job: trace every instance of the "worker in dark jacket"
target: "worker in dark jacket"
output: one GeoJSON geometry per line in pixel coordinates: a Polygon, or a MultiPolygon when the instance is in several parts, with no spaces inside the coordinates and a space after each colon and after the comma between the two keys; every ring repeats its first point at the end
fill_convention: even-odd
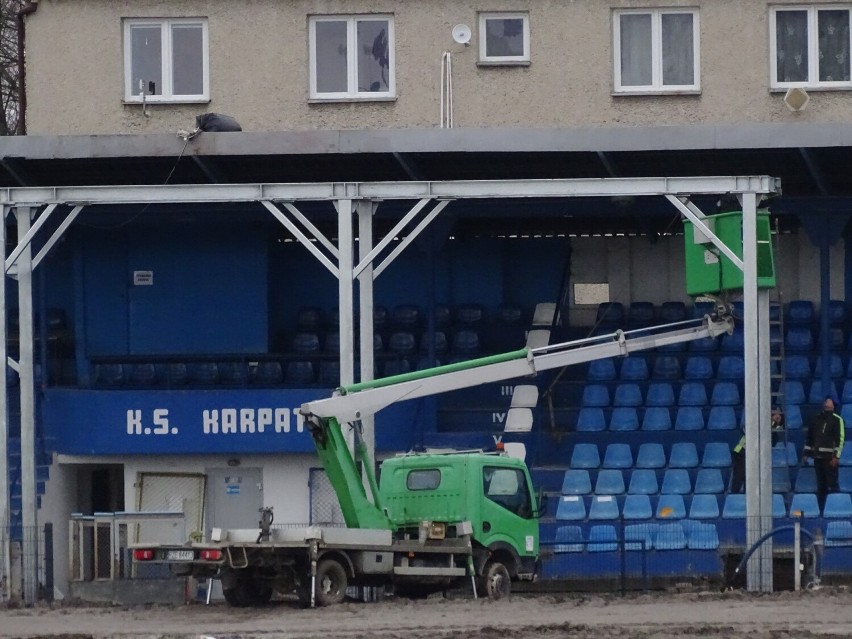
{"type": "Polygon", "coordinates": [[[804,458],[813,458],[817,484],[817,496],[821,513],[824,507],[827,494],[838,490],[838,466],[845,438],[845,427],[843,419],[835,412],[835,403],[831,397],[825,397],[822,412],[815,416],[809,426],[804,451],[804,458]]]}

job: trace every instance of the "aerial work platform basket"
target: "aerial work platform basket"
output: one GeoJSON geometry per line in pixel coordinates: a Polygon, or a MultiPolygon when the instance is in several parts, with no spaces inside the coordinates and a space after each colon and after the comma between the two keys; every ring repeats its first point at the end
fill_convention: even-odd
{"type": "MultiPolygon", "coordinates": [[[[689,295],[699,295],[743,288],[744,274],[731,260],[721,253],[692,221],[684,220],[686,276],[686,287],[689,295]]],[[[758,288],[775,288],[776,278],[771,238],[771,230],[768,210],[758,210],[757,215],[757,258],[758,288]]],[[[743,257],[743,211],[732,211],[705,217],[703,221],[715,235],[739,257],[743,257]]]]}

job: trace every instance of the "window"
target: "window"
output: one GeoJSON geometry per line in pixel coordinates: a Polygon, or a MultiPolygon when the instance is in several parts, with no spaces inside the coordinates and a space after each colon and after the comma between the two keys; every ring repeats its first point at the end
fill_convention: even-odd
{"type": "Polygon", "coordinates": [[[698,12],[694,10],[657,9],[653,10],[619,11],[614,14],[614,45],[615,91],[627,93],[645,92],[656,93],[699,91],[699,41],[698,12]]]}
{"type": "Polygon", "coordinates": [[[524,13],[489,13],[480,15],[479,27],[480,63],[507,64],[528,63],[530,59],[529,26],[529,15],[524,13]]]}
{"type": "Polygon", "coordinates": [[[143,90],[146,102],[192,102],[209,100],[208,47],[207,21],[203,19],[175,19],[161,20],[133,19],[124,21],[125,83],[125,102],[141,102],[143,90]]]}
{"type": "Polygon", "coordinates": [[[485,467],[483,471],[483,490],[485,497],[517,515],[527,518],[532,517],[531,499],[524,473],[520,469],[485,467]]]}
{"type": "Polygon", "coordinates": [[[832,5],[821,7],[817,6],[801,7],[779,7],[771,9],[770,30],[771,62],[771,87],[776,88],[786,88],[794,86],[852,88],[850,80],[850,6],[832,5]]]}
{"type": "Polygon", "coordinates": [[[406,482],[407,489],[412,491],[427,490],[433,490],[439,487],[441,479],[441,472],[437,469],[426,469],[422,470],[413,470],[407,475],[406,482]]]}
{"type": "Polygon", "coordinates": [[[357,16],[353,17],[313,17],[310,21],[310,95],[312,99],[347,100],[351,99],[390,98],[395,97],[393,21],[391,17],[373,16],[357,16]]]}

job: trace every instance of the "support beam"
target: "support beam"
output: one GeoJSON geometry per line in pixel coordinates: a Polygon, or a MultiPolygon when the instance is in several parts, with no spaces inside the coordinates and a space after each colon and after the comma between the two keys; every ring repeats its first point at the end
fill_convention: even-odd
{"type": "MultiPolygon", "coordinates": [[[[8,442],[9,422],[8,401],[7,366],[0,364],[0,531],[10,531],[10,506],[8,442]]],[[[3,560],[0,564],[0,581],[10,585],[11,570],[10,553],[11,544],[9,534],[0,534],[0,556],[3,560]]],[[[0,363],[7,361],[7,321],[0,321],[0,363]]],[[[7,318],[6,294],[6,277],[0,277],[0,317],[7,318]]],[[[2,214],[0,221],[0,246],[6,247],[6,219],[9,211],[7,207],[0,207],[2,214]]],[[[7,597],[10,589],[8,587],[0,591],[0,601],[7,597]]],[[[2,254],[5,259],[5,247],[2,254]]]]}
{"type": "Polygon", "coordinates": [[[341,385],[351,384],[354,379],[354,327],[353,323],[354,309],[354,297],[353,264],[354,260],[353,215],[353,201],[349,199],[342,199],[334,202],[338,213],[338,248],[339,252],[338,277],[339,324],[340,346],[340,379],[341,385]]]}
{"type": "Polygon", "coordinates": [[[295,224],[273,203],[268,201],[261,201],[261,203],[281,224],[287,228],[308,251],[324,266],[336,277],[339,277],[338,266],[335,266],[295,224]]]}
{"type": "Polygon", "coordinates": [[[711,230],[706,221],[706,216],[693,204],[688,199],[671,195],[666,195],[666,198],[686,217],[692,222],[695,227],[700,230],[703,235],[707,237],[716,248],[722,253],[739,269],[743,270],[743,261],[711,230]]]}
{"type": "MultiPolygon", "coordinates": [[[[368,263],[357,276],[359,295],[361,371],[360,378],[361,382],[375,380],[374,317],[374,281],[372,263],[368,263]]],[[[373,233],[373,220],[376,204],[370,201],[360,200],[356,205],[358,220],[358,261],[363,262],[372,251],[373,233]]],[[[368,452],[368,458],[375,461],[375,420],[373,415],[362,417],[362,437],[368,452]]]]}

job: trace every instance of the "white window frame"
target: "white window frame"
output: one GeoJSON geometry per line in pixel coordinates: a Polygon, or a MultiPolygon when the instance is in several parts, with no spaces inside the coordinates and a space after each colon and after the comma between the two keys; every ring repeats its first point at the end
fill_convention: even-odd
{"type": "Polygon", "coordinates": [[[310,100],[315,101],[371,101],[392,100],[396,98],[395,74],[395,50],[394,19],[392,14],[359,14],[357,15],[318,15],[309,17],[309,82],[310,100]],[[363,21],[386,21],[388,25],[388,90],[383,92],[357,91],[358,78],[357,55],[347,55],[347,92],[318,92],[316,72],[316,23],[329,21],[347,22],[347,53],[356,51],[357,39],[357,23],[363,21]]]}
{"type": "Polygon", "coordinates": [[[614,10],[613,15],[613,36],[614,94],[693,94],[701,92],[700,69],[700,17],[698,8],[645,8],[640,9],[614,10]],[[662,48],[662,16],[670,14],[690,14],[693,19],[693,73],[694,83],[687,85],[663,85],[662,48]],[[621,16],[630,15],[651,15],[652,23],[652,83],[648,85],[621,85],[621,16]]]}
{"type": "MultiPolygon", "coordinates": [[[[820,4],[818,5],[781,5],[770,7],[770,17],[769,21],[770,33],[770,89],[783,90],[794,87],[801,87],[811,89],[852,89],[852,78],[848,81],[819,81],[819,42],[817,14],[821,10],[844,10],[850,12],[850,26],[852,26],[852,4],[844,4],[832,5],[820,4]],[[784,11],[806,11],[808,23],[808,80],[804,82],[780,82],[777,78],[778,71],[777,64],[777,13],[784,11]]],[[[852,28],[850,28],[850,39],[852,39],[852,28]]],[[[850,43],[850,52],[852,52],[852,43],[850,43]]]]}
{"type": "Polygon", "coordinates": [[[135,26],[159,26],[161,30],[162,52],[162,93],[158,95],[146,94],[144,99],[145,103],[190,103],[209,102],[209,48],[208,23],[206,18],[176,18],[172,19],[126,18],[123,22],[124,52],[124,101],[128,103],[139,103],[143,101],[138,87],[132,87],[132,49],[131,28],[135,26]],[[202,94],[178,95],[173,94],[172,44],[172,27],[182,25],[202,27],[202,41],[203,75],[202,82],[203,90],[202,94]]]}
{"type": "Polygon", "coordinates": [[[479,16],[479,63],[483,65],[519,65],[530,64],[530,24],[528,12],[481,12],[479,16]],[[523,54],[519,56],[488,56],[486,52],[487,41],[486,36],[486,22],[490,19],[523,19],[523,54]]]}

